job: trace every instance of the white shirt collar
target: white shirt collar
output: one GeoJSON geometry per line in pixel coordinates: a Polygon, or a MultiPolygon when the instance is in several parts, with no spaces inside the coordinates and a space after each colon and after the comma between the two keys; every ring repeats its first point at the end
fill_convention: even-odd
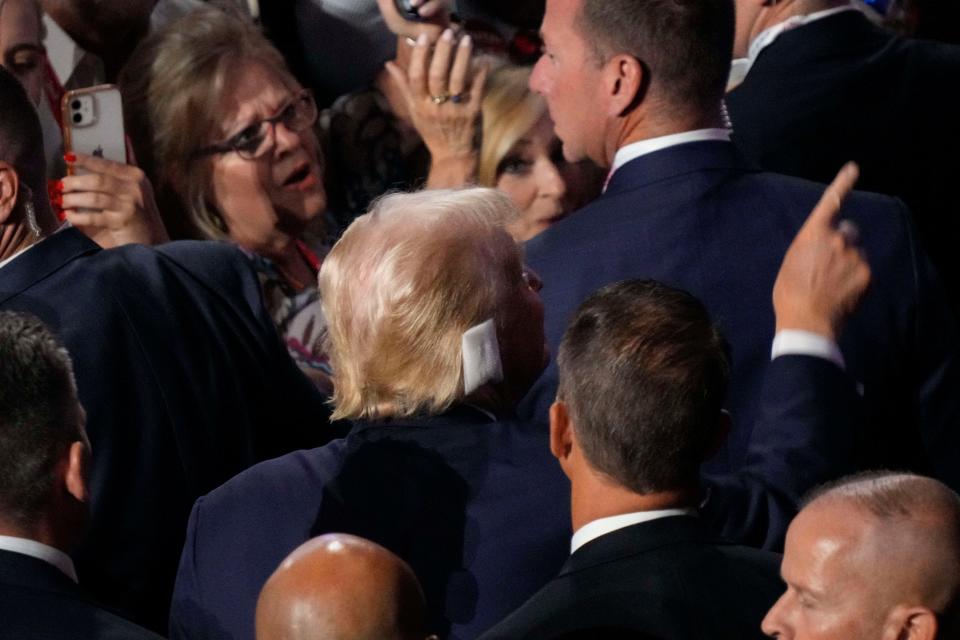
{"type": "Polygon", "coordinates": [[[730,131],[722,128],[706,128],[647,139],[625,145],[617,150],[607,180],[623,165],[639,157],[670,147],[686,143],[704,141],[730,141],[730,131]]]}
{"type": "Polygon", "coordinates": [[[602,536],[633,525],[658,519],[675,516],[693,516],[698,514],[694,508],[675,508],[670,509],[636,512],[607,517],[592,521],[583,526],[574,533],[571,542],[571,555],[587,543],[602,536]]]}
{"type": "Polygon", "coordinates": [[[52,547],[33,540],[17,537],[0,535],[0,550],[26,555],[53,565],[67,576],[74,582],[78,582],[74,564],[70,557],[64,552],[52,547]]]}
{"type": "Polygon", "coordinates": [[[785,32],[843,12],[860,10],[851,1],[849,4],[804,15],[793,16],[761,32],[750,44],[747,57],[733,60],[731,71],[731,77],[727,87],[731,87],[743,81],[752,66],[762,51],[769,46],[785,32]]]}

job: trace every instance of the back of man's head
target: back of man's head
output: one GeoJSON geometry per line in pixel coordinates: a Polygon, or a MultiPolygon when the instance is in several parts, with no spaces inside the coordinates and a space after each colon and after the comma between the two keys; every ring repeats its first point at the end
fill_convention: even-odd
{"type": "Polygon", "coordinates": [[[567,405],[576,437],[589,464],[627,489],[643,494],[685,489],[697,482],[700,464],[716,441],[729,370],[727,346],[702,304],[690,294],[650,280],[629,280],[609,285],[596,292],[582,304],[571,321],[560,346],[558,361],[560,379],[558,397],[567,405]]]}
{"type": "Polygon", "coordinates": [[[45,192],[45,170],[42,132],[38,116],[24,89],[18,80],[4,68],[0,67],[0,162],[6,162],[13,166],[21,181],[36,193],[45,192]]]}
{"type": "Polygon", "coordinates": [[[328,534],[310,540],[293,551],[281,564],[262,589],[256,609],[256,640],[423,640],[425,636],[426,605],[418,581],[409,566],[385,548],[359,537],[343,534],[328,534]]]}
{"type": "Polygon", "coordinates": [[[87,441],[82,425],[83,415],[77,398],[70,357],[43,323],[31,316],[9,312],[0,312],[0,522],[7,527],[29,533],[48,508],[58,478],[56,469],[73,443],[87,441]]]}
{"type": "Polygon", "coordinates": [[[594,44],[598,61],[603,62],[613,55],[624,53],[631,55],[642,63],[651,88],[668,101],[670,105],[687,113],[708,113],[718,108],[724,92],[729,74],[734,36],[734,0],[583,0],[579,21],[586,41],[594,44]]]}

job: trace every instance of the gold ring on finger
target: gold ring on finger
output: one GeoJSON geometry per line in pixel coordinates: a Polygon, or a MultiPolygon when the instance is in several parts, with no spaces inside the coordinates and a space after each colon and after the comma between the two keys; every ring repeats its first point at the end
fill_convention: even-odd
{"type": "Polygon", "coordinates": [[[434,95],[430,96],[433,103],[437,105],[443,104],[452,98],[448,93],[443,93],[439,95],[434,95]]]}

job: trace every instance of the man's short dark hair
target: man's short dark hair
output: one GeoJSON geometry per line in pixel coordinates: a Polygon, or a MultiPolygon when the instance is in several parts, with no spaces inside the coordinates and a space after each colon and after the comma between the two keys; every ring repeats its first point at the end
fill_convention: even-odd
{"type": "Polygon", "coordinates": [[[587,42],[592,43],[600,60],[605,61],[615,54],[626,53],[639,60],[650,77],[649,82],[677,108],[693,113],[702,114],[718,108],[728,80],[734,39],[734,0],[583,0],[579,23],[587,42]]]}
{"type": "Polygon", "coordinates": [[[43,149],[43,135],[37,112],[18,79],[5,69],[0,66],[0,160],[13,165],[21,181],[25,182],[33,191],[45,189],[45,163],[43,149]]]}
{"type": "Polygon", "coordinates": [[[45,506],[53,486],[55,466],[72,443],[85,440],[82,424],[82,414],[77,397],[69,355],[43,323],[30,315],[0,311],[0,518],[24,526],[33,525],[45,506]]]}
{"type": "Polygon", "coordinates": [[[705,307],[694,296],[651,280],[628,280],[609,285],[596,292],[581,305],[566,330],[559,352],[559,399],[567,403],[577,437],[590,465],[636,493],[649,493],[686,488],[697,481],[700,465],[715,439],[729,375],[728,345],[713,324],[705,307]]]}

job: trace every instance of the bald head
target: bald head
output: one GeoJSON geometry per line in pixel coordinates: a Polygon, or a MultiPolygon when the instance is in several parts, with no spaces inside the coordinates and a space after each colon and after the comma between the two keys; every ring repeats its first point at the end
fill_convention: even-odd
{"type": "Polygon", "coordinates": [[[763,626],[765,633],[783,638],[845,638],[850,640],[887,637],[944,638],[957,631],[960,596],[960,497],[937,480],[906,474],[874,473],[845,479],[816,493],[789,528],[781,573],[789,589],[768,614],[763,626]]]}
{"type": "Polygon", "coordinates": [[[315,538],[300,546],[285,559],[264,586],[259,598],[256,614],[256,640],[422,640],[425,636],[426,607],[422,591],[412,570],[399,558],[384,548],[361,538],[344,534],[330,534],[315,538]]]}

